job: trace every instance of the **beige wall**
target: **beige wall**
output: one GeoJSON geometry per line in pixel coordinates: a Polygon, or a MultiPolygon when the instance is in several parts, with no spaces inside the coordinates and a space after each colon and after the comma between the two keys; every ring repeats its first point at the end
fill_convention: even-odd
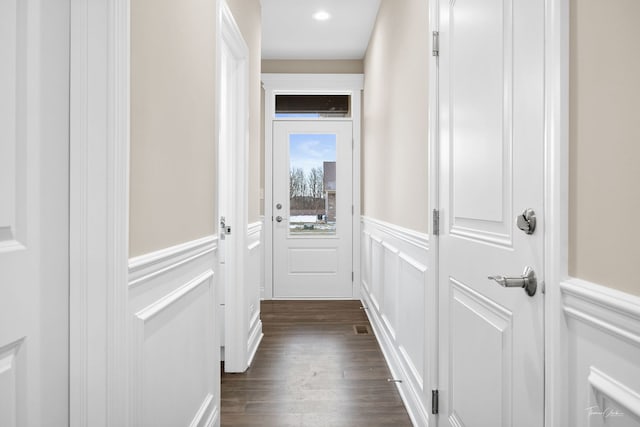
{"type": "Polygon", "coordinates": [[[640,2],[636,0],[572,0],[571,4],[570,115],[570,275],[604,285],[640,295],[640,280],[635,269],[640,263],[640,230],[637,219],[640,209],[640,52],[638,45],[640,38],[640,2]]]}
{"type": "Polygon", "coordinates": [[[363,144],[362,167],[363,214],[367,216],[421,232],[428,232],[428,129],[427,125],[428,109],[428,2],[423,0],[382,0],[380,9],[364,62],[365,82],[363,110],[363,144]]]}
{"type": "Polygon", "coordinates": [[[262,60],[262,73],[296,73],[305,74],[310,73],[325,74],[329,73],[344,74],[360,74],[364,72],[364,65],[362,60],[262,60]]]}
{"type": "Polygon", "coordinates": [[[216,13],[214,0],[131,0],[131,148],[130,171],[130,256],[135,256],[212,234],[215,229],[215,101],[215,37],[216,13]]]}
{"type": "Polygon", "coordinates": [[[263,172],[263,162],[261,158],[261,46],[261,9],[260,0],[226,0],[229,7],[249,49],[249,135],[248,186],[248,223],[259,221],[261,214],[260,192],[261,188],[261,176],[263,172]]]}

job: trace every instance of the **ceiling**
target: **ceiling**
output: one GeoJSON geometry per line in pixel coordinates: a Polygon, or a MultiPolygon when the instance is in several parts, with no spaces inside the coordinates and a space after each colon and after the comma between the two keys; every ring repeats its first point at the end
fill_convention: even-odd
{"type": "Polygon", "coordinates": [[[366,50],[381,0],[262,0],[262,59],[296,60],[307,59],[363,59],[366,50]],[[329,13],[332,17],[324,22],[313,19],[313,14],[321,10],[329,13]]]}

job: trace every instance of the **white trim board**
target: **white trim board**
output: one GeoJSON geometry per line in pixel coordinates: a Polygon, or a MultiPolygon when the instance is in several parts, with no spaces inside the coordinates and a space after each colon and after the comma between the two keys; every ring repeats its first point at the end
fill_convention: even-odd
{"type": "Polygon", "coordinates": [[[164,274],[182,265],[213,252],[217,249],[218,236],[213,235],[177,245],[157,251],[132,258],[129,261],[129,286],[134,287],[149,281],[159,275],[164,274]]]}
{"type": "Polygon", "coordinates": [[[352,299],[360,299],[360,221],[359,214],[361,210],[361,176],[360,172],[361,154],[361,109],[362,91],[364,87],[364,74],[293,74],[265,73],[261,76],[264,90],[264,137],[265,151],[264,168],[265,172],[264,223],[264,247],[269,249],[264,251],[264,265],[265,279],[263,299],[273,299],[273,259],[272,255],[273,241],[272,223],[273,219],[273,186],[271,185],[273,176],[273,124],[275,120],[275,95],[283,93],[292,94],[311,94],[315,93],[330,94],[351,94],[352,118],[331,118],[331,120],[351,120],[353,124],[353,189],[352,202],[354,207],[352,236],[353,242],[352,262],[354,275],[352,299]]]}
{"type": "Polygon", "coordinates": [[[128,339],[127,311],[129,186],[128,181],[129,133],[129,9],[129,0],[109,0],[104,4],[80,1],[71,3],[71,48],[70,203],[70,426],[129,426],[128,339]]]}
{"type": "Polygon", "coordinates": [[[569,29],[570,22],[569,0],[545,0],[545,105],[545,133],[544,137],[545,153],[544,227],[545,267],[544,275],[545,299],[545,425],[549,427],[563,427],[569,425],[569,413],[566,392],[570,383],[566,374],[568,366],[568,356],[564,349],[568,339],[566,325],[562,309],[562,299],[560,283],[568,278],[568,181],[569,159],[568,155],[569,135],[569,29]]]}
{"type": "Polygon", "coordinates": [[[578,279],[570,279],[560,284],[563,301],[563,311],[567,316],[601,330],[611,336],[620,340],[624,340],[640,349],[640,298],[623,292],[578,279]]]}

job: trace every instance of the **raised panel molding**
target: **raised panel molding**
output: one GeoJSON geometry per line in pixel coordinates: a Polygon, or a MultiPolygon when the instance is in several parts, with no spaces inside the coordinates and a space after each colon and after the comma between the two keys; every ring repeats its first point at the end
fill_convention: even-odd
{"type": "Polygon", "coordinates": [[[24,249],[25,217],[27,213],[26,179],[27,137],[26,130],[32,118],[27,104],[28,90],[25,82],[29,73],[28,65],[27,50],[21,47],[26,45],[32,18],[28,13],[27,6],[24,2],[9,0],[0,3],[0,26],[3,30],[0,40],[0,78],[0,149],[0,251],[11,251],[24,249]]]}
{"type": "Polygon", "coordinates": [[[618,408],[614,408],[623,416],[628,413],[634,417],[640,425],[640,394],[620,381],[612,378],[598,369],[592,366],[588,378],[589,384],[593,390],[596,397],[596,403],[598,410],[602,411],[605,416],[610,415],[611,407],[605,402],[610,401],[617,403],[618,408]]]}
{"type": "Polygon", "coordinates": [[[513,120],[513,0],[491,1],[477,1],[457,0],[451,4],[451,39],[450,43],[452,67],[454,74],[451,91],[453,100],[449,114],[452,125],[460,119],[462,124],[455,129],[467,129],[457,133],[450,141],[452,154],[449,180],[454,188],[449,208],[451,229],[450,234],[465,238],[507,247],[512,245],[512,217],[510,208],[512,197],[512,161],[514,125],[513,120]],[[464,22],[469,14],[477,15],[482,22],[490,21],[491,32],[463,33],[473,27],[462,26],[459,30],[456,24],[458,18],[464,22]],[[472,60],[470,53],[476,51],[480,45],[484,49],[484,53],[494,59],[492,69],[478,70],[469,66],[472,60]],[[474,157],[483,155],[490,152],[491,158],[502,159],[487,170],[479,170],[474,157]],[[480,108],[485,103],[502,105],[501,113],[492,117],[486,115],[493,110],[480,108]],[[459,112],[457,98],[461,93],[463,102],[459,112]],[[490,201],[479,205],[477,200],[490,201]],[[467,111],[478,111],[470,116],[467,111]],[[489,189],[501,189],[496,192],[489,189]]]}
{"type": "MultiPolygon", "coordinates": [[[[201,389],[207,390],[204,410],[202,404],[193,417],[191,425],[209,425],[217,410],[213,397],[208,401],[213,392],[210,375],[214,375],[216,371],[203,373],[200,368],[207,365],[209,360],[217,355],[214,347],[207,345],[208,339],[206,335],[215,334],[215,300],[213,282],[214,274],[212,270],[207,270],[181,286],[135,313],[133,323],[133,345],[132,349],[133,363],[132,377],[133,417],[135,425],[149,425],[151,420],[147,419],[150,413],[155,413],[165,406],[158,401],[158,405],[150,405],[148,400],[153,392],[154,398],[164,398],[167,390],[162,390],[164,376],[175,377],[175,369],[167,365],[160,367],[158,361],[167,355],[157,349],[158,345],[168,349],[174,347],[179,338],[196,346],[206,346],[205,355],[185,346],[180,348],[180,352],[184,352],[184,364],[180,377],[184,380],[199,378],[198,382],[179,385],[171,381],[171,387],[177,386],[186,387],[193,393],[201,389]],[[188,369],[192,365],[197,372],[191,372],[190,379],[188,369]],[[155,346],[148,348],[149,342],[153,337],[155,346]],[[153,375],[148,375],[148,370],[153,370],[153,375]],[[150,363],[150,358],[156,359],[154,363],[150,363]],[[153,377],[153,384],[147,383],[153,377]]],[[[172,413],[178,413],[186,408],[171,408],[172,413]]],[[[170,362],[177,362],[174,357],[170,362]]]]}
{"type": "MultiPolygon", "coordinates": [[[[414,425],[419,426],[428,426],[429,412],[426,406],[430,399],[430,391],[433,384],[428,368],[433,361],[425,351],[426,344],[425,333],[426,327],[425,322],[429,312],[435,310],[435,300],[427,302],[429,279],[428,258],[429,242],[428,235],[362,216],[361,221],[361,296],[368,316],[394,379],[403,381],[396,384],[414,425]]],[[[434,349],[434,336],[428,339],[434,349]]]]}
{"type": "Polygon", "coordinates": [[[512,335],[512,313],[503,307],[490,300],[457,280],[451,278],[451,319],[449,335],[451,339],[451,355],[449,375],[451,402],[451,409],[460,421],[468,423],[472,421],[481,425],[501,426],[508,427],[512,425],[512,387],[513,377],[511,364],[513,348],[512,335]],[[473,389],[472,385],[478,383],[485,384],[488,390],[498,390],[502,392],[484,396],[484,405],[473,405],[477,397],[468,392],[473,389]],[[473,409],[473,413],[459,413],[458,408],[473,409]],[[494,412],[494,408],[503,408],[501,413],[494,412]]]}
{"type": "Polygon", "coordinates": [[[578,279],[573,278],[560,283],[562,299],[562,310],[564,314],[566,342],[558,343],[566,357],[562,362],[566,364],[563,369],[567,374],[568,389],[565,395],[563,405],[568,408],[569,424],[574,425],[584,425],[592,427],[609,426],[640,427],[640,297],[578,279]]]}

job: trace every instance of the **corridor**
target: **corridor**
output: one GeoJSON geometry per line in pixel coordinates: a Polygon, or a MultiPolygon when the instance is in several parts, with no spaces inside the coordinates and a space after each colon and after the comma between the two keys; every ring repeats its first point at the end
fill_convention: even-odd
{"type": "Polygon", "coordinates": [[[411,423],[395,385],[388,380],[391,376],[370,325],[359,301],[275,301],[263,301],[261,307],[264,337],[253,364],[244,374],[222,374],[221,425],[226,426],[397,426],[410,426],[411,423]],[[369,334],[356,334],[356,327],[367,330],[369,334]]]}

